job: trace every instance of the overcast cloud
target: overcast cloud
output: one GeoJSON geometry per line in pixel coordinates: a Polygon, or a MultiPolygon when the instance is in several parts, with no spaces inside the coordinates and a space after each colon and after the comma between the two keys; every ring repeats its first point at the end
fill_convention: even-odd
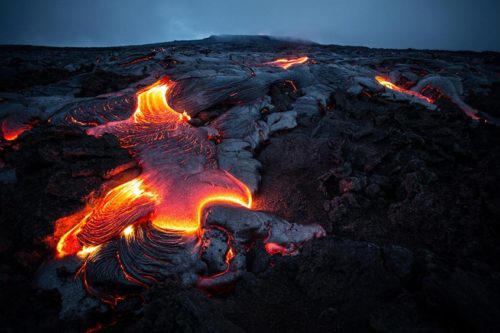
{"type": "Polygon", "coordinates": [[[152,43],[175,40],[203,38],[213,34],[264,34],[304,38],[322,43],[392,48],[418,48],[464,50],[500,50],[500,0],[286,0],[257,0],[249,1],[227,0],[146,0],[0,0],[0,44],[27,44],[65,46],[104,46],[152,43]]]}

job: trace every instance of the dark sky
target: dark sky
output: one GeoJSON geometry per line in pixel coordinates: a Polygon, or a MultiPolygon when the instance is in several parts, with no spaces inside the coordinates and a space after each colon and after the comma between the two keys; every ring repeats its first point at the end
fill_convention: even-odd
{"type": "Polygon", "coordinates": [[[0,44],[30,44],[64,46],[103,46],[152,43],[174,40],[203,38],[213,34],[264,34],[305,38],[323,43],[393,48],[419,48],[465,50],[500,50],[500,0],[256,0],[250,1],[234,0],[29,0],[0,0],[0,44]]]}

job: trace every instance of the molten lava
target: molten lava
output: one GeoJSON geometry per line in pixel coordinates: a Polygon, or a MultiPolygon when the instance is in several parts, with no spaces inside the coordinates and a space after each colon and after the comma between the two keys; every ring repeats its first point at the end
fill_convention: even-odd
{"type": "Polygon", "coordinates": [[[410,90],[409,90],[402,88],[391,82],[387,79],[381,76],[375,76],[375,80],[380,84],[386,88],[395,91],[405,94],[413,96],[422,100],[430,104],[434,104],[434,100],[417,92],[410,90]]]}
{"type": "Polygon", "coordinates": [[[57,246],[58,256],[61,257],[71,254],[85,255],[97,250],[97,246],[115,237],[132,223],[136,222],[141,216],[141,208],[148,206],[152,207],[154,201],[157,199],[155,195],[144,190],[142,179],[135,179],[114,188],[110,191],[90,209],[88,206],[85,210],[89,212],[81,219],[75,227],[62,236],[57,246]]]}
{"type": "Polygon", "coordinates": [[[275,243],[269,243],[265,244],[265,251],[271,255],[279,254],[284,255],[289,253],[289,250],[285,247],[275,243]]]}
{"type": "Polygon", "coordinates": [[[19,135],[29,130],[33,127],[29,124],[16,123],[14,124],[10,123],[6,120],[5,119],[2,123],[1,128],[3,135],[4,139],[8,141],[12,141],[17,139],[19,135]]]}
{"type": "Polygon", "coordinates": [[[270,62],[266,62],[265,64],[268,65],[280,67],[286,70],[295,65],[303,64],[307,62],[309,58],[306,56],[294,59],[280,58],[270,62]]]}
{"type": "MultiPolygon", "coordinates": [[[[101,250],[101,246],[114,239],[122,237],[130,240],[140,233],[135,226],[148,222],[157,232],[189,235],[199,231],[203,209],[208,205],[216,203],[232,203],[250,208],[252,203],[251,193],[247,186],[230,174],[219,169],[215,157],[215,145],[201,129],[191,127],[187,122],[190,118],[186,112],[180,113],[170,107],[166,97],[175,83],[168,80],[161,80],[137,93],[137,108],[130,118],[122,121],[111,122],[88,130],[88,134],[98,136],[109,132],[119,138],[121,146],[127,148],[139,162],[143,171],[139,177],[114,188],[102,197],[89,203],[85,210],[74,215],[84,216],[61,237],[57,246],[58,257],[77,253],[80,256],[94,255],[101,250]]],[[[67,225],[72,217],[59,219],[67,225]]]]}

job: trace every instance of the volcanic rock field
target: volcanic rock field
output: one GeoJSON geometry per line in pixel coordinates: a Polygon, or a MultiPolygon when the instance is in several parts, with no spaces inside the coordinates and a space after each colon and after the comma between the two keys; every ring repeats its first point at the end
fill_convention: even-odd
{"type": "Polygon", "coordinates": [[[0,332],[499,332],[500,326],[500,53],[378,49],[330,45],[264,36],[214,36],[201,40],[106,48],[63,48],[0,45],[0,332]]]}

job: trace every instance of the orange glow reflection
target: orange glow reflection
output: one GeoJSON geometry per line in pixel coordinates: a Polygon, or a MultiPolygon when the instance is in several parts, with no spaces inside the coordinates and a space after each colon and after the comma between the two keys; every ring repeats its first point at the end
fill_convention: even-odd
{"type": "Polygon", "coordinates": [[[405,89],[398,86],[391,82],[387,79],[381,76],[375,76],[375,80],[380,84],[386,88],[392,90],[400,92],[405,94],[410,95],[425,101],[428,103],[432,104],[434,103],[433,99],[432,99],[417,92],[405,89]]]}

